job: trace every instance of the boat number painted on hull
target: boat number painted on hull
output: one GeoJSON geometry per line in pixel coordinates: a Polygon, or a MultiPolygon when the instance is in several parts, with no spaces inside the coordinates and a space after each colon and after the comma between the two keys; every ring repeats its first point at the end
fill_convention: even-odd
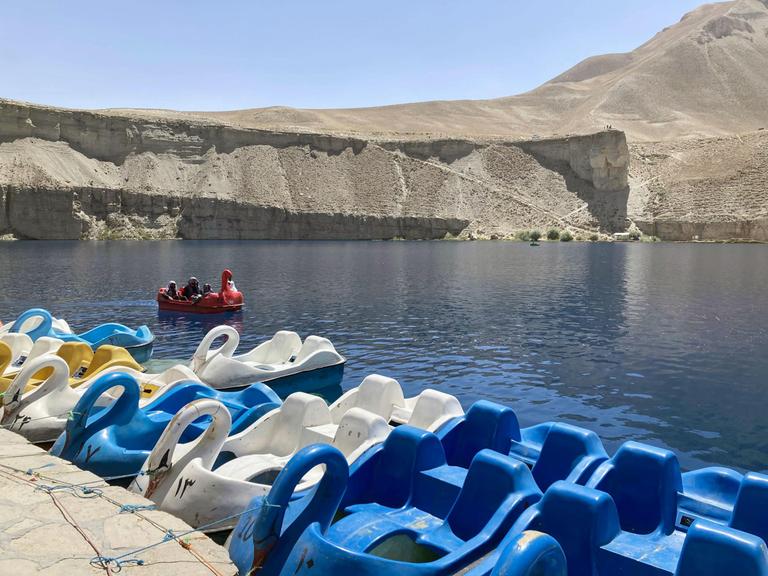
{"type": "Polygon", "coordinates": [[[86,448],[86,454],[85,463],[88,463],[89,461],[101,448],[100,446],[94,449],[90,444],[86,448]]]}
{"type": "Polygon", "coordinates": [[[175,496],[181,499],[184,495],[188,487],[193,486],[196,482],[196,480],[189,479],[185,479],[180,477],[176,489],[175,496]],[[178,494],[181,489],[181,495],[178,494]]]}

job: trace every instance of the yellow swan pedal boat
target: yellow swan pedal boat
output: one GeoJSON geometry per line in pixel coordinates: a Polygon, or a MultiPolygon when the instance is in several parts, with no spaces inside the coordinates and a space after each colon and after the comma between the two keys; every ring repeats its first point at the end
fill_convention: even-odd
{"type": "MultiPolygon", "coordinates": [[[[102,345],[94,353],[87,344],[80,342],[66,342],[60,346],[55,355],[63,359],[69,368],[69,383],[71,387],[77,387],[91,380],[96,376],[107,370],[118,367],[127,368],[140,373],[143,369],[125,348],[109,345],[102,345]]],[[[13,353],[8,345],[0,340],[0,374],[4,373],[13,359],[13,353]]],[[[53,368],[47,367],[34,374],[25,388],[25,392],[31,390],[46,380],[51,375],[53,368]]],[[[5,393],[14,378],[0,378],[0,393],[5,393]]]]}

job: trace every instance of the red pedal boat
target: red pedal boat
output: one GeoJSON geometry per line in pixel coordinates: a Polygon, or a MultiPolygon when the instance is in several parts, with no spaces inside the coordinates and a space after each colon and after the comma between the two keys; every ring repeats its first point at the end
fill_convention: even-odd
{"type": "Polygon", "coordinates": [[[238,311],[242,309],[244,303],[242,293],[236,289],[232,280],[232,272],[226,268],[222,274],[221,292],[209,292],[196,300],[172,298],[168,295],[166,288],[160,288],[157,295],[158,306],[161,311],[166,311],[199,314],[213,314],[238,311]]]}

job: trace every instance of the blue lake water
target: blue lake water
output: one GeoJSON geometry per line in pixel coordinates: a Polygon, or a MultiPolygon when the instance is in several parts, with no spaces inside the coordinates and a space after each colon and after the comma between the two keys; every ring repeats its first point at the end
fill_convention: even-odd
{"type": "Polygon", "coordinates": [[[458,396],[466,407],[477,398],[488,398],[514,407],[523,426],[554,418],[596,430],[611,450],[629,438],[675,449],[687,469],[713,463],[755,470],[768,469],[768,247],[757,245],[625,244],[544,244],[536,249],[521,243],[487,242],[18,242],[0,243],[0,320],[9,321],[28,307],[44,306],[80,331],[106,321],[149,325],[156,335],[155,357],[188,358],[217,319],[157,316],[155,290],[172,278],[180,282],[192,273],[217,288],[222,268],[230,267],[247,301],[246,311],[225,320],[241,331],[243,344],[252,347],[281,328],[327,336],[348,359],[344,387],[356,386],[366,374],[377,372],[398,378],[409,395],[433,386],[458,396]]]}

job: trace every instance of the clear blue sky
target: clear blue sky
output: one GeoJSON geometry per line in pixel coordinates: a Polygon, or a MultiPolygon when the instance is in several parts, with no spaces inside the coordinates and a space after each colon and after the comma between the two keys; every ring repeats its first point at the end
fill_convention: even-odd
{"type": "Polygon", "coordinates": [[[125,2],[82,0],[34,0],[5,2],[0,19],[0,97],[61,106],[91,108],[118,107],[172,108],[186,110],[219,110],[284,105],[299,107],[356,107],[425,100],[502,97],[532,89],[590,55],[631,50],[702,2],[698,0],[460,0],[277,0],[265,1],[129,0],[125,2]]]}

